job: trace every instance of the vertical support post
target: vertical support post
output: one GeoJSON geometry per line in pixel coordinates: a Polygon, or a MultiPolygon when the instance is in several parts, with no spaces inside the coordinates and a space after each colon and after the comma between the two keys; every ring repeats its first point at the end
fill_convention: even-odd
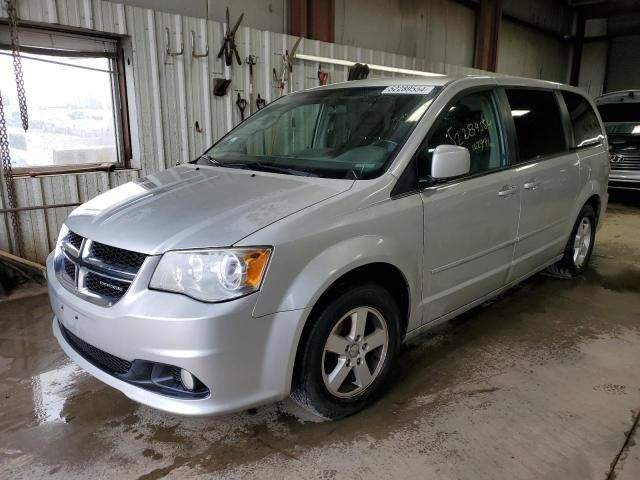
{"type": "Polygon", "coordinates": [[[474,67],[480,69],[490,71],[496,71],[497,65],[498,42],[502,16],[502,0],[481,0],[476,23],[476,35],[474,61],[474,67]]]}
{"type": "Polygon", "coordinates": [[[289,35],[308,38],[309,37],[308,24],[308,0],[289,0],[289,35]]]}
{"type": "Polygon", "coordinates": [[[578,12],[576,15],[576,30],[573,45],[570,79],[570,84],[574,86],[578,86],[580,74],[582,54],[583,50],[586,19],[583,13],[578,12]]]}
{"type": "Polygon", "coordinates": [[[290,0],[289,25],[289,31],[290,35],[303,37],[328,42],[333,42],[335,35],[335,0],[290,0]]]}

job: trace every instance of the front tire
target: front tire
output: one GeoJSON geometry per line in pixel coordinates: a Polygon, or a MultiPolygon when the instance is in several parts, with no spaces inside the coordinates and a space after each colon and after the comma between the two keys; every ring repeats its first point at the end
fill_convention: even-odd
{"type": "Polygon", "coordinates": [[[323,305],[309,321],[313,323],[300,352],[291,396],[305,408],[315,414],[330,419],[340,419],[358,412],[375,400],[380,393],[382,384],[398,352],[400,343],[400,311],[393,297],[386,289],[374,283],[364,283],[351,286],[323,305]]]}
{"type": "Polygon", "coordinates": [[[584,205],[575,223],[565,249],[563,257],[559,262],[549,267],[549,272],[555,276],[565,278],[572,278],[582,273],[586,268],[590,260],[592,254],[595,241],[596,225],[596,217],[594,209],[589,205],[584,205]]]}

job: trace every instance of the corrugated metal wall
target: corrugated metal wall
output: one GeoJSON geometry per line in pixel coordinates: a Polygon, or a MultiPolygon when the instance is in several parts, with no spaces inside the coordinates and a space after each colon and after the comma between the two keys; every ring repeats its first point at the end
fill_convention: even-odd
{"type": "MultiPolygon", "coordinates": [[[[85,201],[108,189],[130,180],[194,158],[212,143],[240,121],[240,114],[234,103],[239,92],[243,98],[249,98],[249,72],[246,66],[229,68],[215,57],[221,46],[224,25],[217,22],[165,13],[99,0],[19,0],[19,17],[24,21],[42,22],[78,27],[130,36],[131,64],[127,66],[127,76],[134,156],[130,170],[113,173],[89,173],[36,178],[20,178],[16,180],[19,207],[85,201]],[[215,97],[212,93],[213,79],[222,77],[233,79],[226,97],[215,97]],[[170,47],[173,52],[184,43],[184,55],[167,57],[164,36],[165,29],[169,29],[170,47]],[[207,58],[192,58],[190,37],[193,30],[197,54],[210,48],[207,58]]],[[[281,69],[281,54],[293,45],[296,37],[241,27],[235,37],[242,60],[250,54],[258,55],[258,64],[254,69],[254,92],[270,101],[278,95],[272,84],[272,68],[281,69]]],[[[304,39],[298,51],[310,54],[405,68],[461,74],[478,72],[470,68],[450,66],[444,63],[430,64],[415,58],[349,46],[345,46],[304,39]]],[[[70,209],[51,209],[20,213],[27,258],[42,262],[53,247],[57,233],[70,209]]],[[[297,61],[293,71],[292,85],[293,91],[318,86],[316,63],[297,61]]],[[[0,220],[0,249],[13,250],[8,215],[1,215],[0,220]]],[[[348,73],[347,67],[322,65],[323,70],[330,71],[330,82],[346,81],[348,73]]],[[[1,10],[0,17],[6,17],[6,12],[1,10]]],[[[3,207],[7,203],[2,192],[3,207]]]]}

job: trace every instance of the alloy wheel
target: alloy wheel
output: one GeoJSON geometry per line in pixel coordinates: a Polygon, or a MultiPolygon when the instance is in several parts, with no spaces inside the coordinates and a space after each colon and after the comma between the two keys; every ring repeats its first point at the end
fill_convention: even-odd
{"type": "Polygon", "coordinates": [[[326,387],[332,395],[342,398],[349,398],[361,394],[371,385],[382,369],[387,354],[389,342],[389,334],[386,321],[380,312],[370,307],[359,307],[350,311],[339,320],[330,333],[325,344],[321,366],[323,379],[326,387]]]}
{"type": "Polygon", "coordinates": [[[588,218],[584,217],[581,221],[577,229],[573,247],[574,251],[573,256],[574,263],[576,268],[580,268],[584,263],[589,251],[591,244],[591,232],[592,228],[591,223],[588,218]]]}

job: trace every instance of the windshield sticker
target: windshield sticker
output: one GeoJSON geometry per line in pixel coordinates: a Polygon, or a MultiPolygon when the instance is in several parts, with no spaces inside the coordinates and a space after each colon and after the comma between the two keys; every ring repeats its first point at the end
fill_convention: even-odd
{"type": "Polygon", "coordinates": [[[429,94],[433,90],[434,86],[418,85],[393,85],[385,88],[381,93],[384,94],[429,94]]]}

